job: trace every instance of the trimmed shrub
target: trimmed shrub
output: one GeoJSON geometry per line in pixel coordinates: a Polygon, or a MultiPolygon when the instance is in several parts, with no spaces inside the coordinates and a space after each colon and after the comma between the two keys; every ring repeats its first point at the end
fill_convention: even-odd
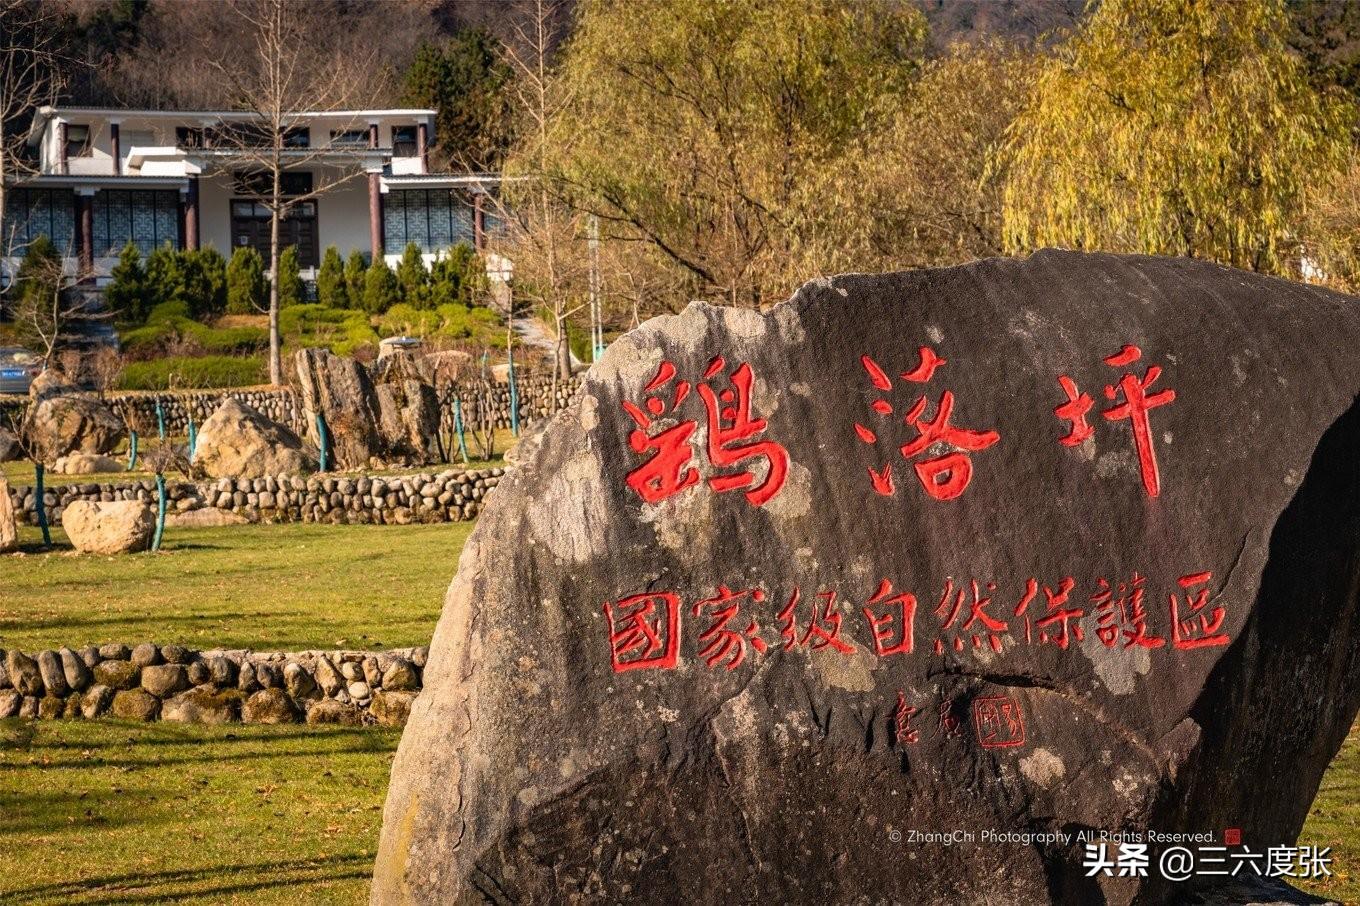
{"type": "Polygon", "coordinates": [[[361,308],[364,293],[366,277],[368,267],[363,253],[356,249],[351,251],[345,265],[345,281],[348,297],[348,307],[361,308]]]}
{"type": "Polygon", "coordinates": [[[406,304],[415,308],[429,308],[430,292],[430,276],[425,267],[419,246],[411,241],[406,246],[396,272],[397,280],[401,288],[401,300],[406,304]]]}
{"type": "Polygon", "coordinates": [[[316,279],[317,301],[321,305],[333,308],[346,308],[350,307],[349,292],[345,276],[345,266],[335,246],[329,246],[325,251],[316,279]]]}
{"type": "Polygon", "coordinates": [[[278,292],[280,309],[299,304],[305,301],[305,292],[300,273],[297,246],[289,246],[281,252],[279,259],[278,292]]]}
{"type": "Polygon", "coordinates": [[[363,301],[363,309],[371,314],[381,314],[400,301],[400,286],[396,276],[381,257],[371,265],[366,274],[363,301]]]}
{"type": "Polygon", "coordinates": [[[173,384],[178,387],[213,388],[248,386],[264,383],[267,379],[264,357],[204,356],[163,358],[145,362],[133,362],[125,366],[119,380],[119,388],[131,390],[168,390],[173,384]]]}
{"type": "Polygon", "coordinates": [[[211,246],[191,251],[178,252],[180,270],[182,274],[184,299],[188,302],[192,317],[203,320],[218,316],[225,311],[227,303],[227,262],[215,248],[211,246]]]}
{"type": "Polygon", "coordinates": [[[234,314],[256,314],[263,310],[267,302],[268,288],[262,259],[252,246],[235,248],[227,269],[227,311],[234,314]]]}
{"type": "Polygon", "coordinates": [[[111,272],[112,281],[105,290],[105,302],[118,319],[126,323],[143,323],[150,309],[145,271],[139,248],[130,240],[121,251],[118,264],[114,266],[111,272]]]}

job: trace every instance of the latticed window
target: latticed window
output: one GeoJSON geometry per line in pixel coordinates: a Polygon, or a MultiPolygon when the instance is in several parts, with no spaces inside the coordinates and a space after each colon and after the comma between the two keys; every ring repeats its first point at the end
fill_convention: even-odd
{"type": "Polygon", "coordinates": [[[179,241],[178,211],[179,193],[173,190],[109,190],[95,193],[93,204],[93,253],[95,257],[117,257],[128,241],[133,241],[143,255],[147,255],[157,247],[167,242],[176,247],[179,241]]]}
{"type": "Polygon", "coordinates": [[[70,189],[16,188],[6,191],[4,234],[0,239],[0,253],[21,255],[25,247],[39,236],[46,235],[61,253],[73,255],[75,236],[75,195],[70,189]]]}
{"type": "Polygon", "coordinates": [[[407,189],[391,191],[384,196],[384,246],[389,253],[398,254],[412,241],[425,253],[444,252],[461,242],[470,246],[474,244],[473,209],[468,199],[448,189],[407,189]]]}

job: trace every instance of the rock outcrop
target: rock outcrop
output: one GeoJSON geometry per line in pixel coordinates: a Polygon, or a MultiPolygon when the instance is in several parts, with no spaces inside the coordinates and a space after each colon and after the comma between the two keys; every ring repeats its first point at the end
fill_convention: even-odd
{"type": "Polygon", "coordinates": [[[298,350],[295,359],[306,435],[313,444],[320,444],[316,414],[323,414],[328,435],[331,469],[367,468],[372,459],[381,458],[385,451],[383,440],[378,430],[379,410],[373,383],[364,365],[353,358],[335,356],[325,349],[314,348],[298,350]]]}
{"type": "Polygon", "coordinates": [[[1360,706],[1360,471],[1360,301],[1319,289],[1188,260],[1049,252],[949,269],[819,279],[767,314],[696,304],[618,339],[585,378],[581,394],[491,497],[462,554],[393,769],[371,898],[375,904],[450,902],[664,902],[1157,903],[1222,893],[1171,886],[1154,868],[1167,843],[1152,842],[1148,875],[1088,872],[1079,834],[1200,833],[1236,852],[1294,843],[1319,783],[1360,706]],[[1005,835],[1000,842],[909,846],[907,833],[959,829],[1005,835]]]}

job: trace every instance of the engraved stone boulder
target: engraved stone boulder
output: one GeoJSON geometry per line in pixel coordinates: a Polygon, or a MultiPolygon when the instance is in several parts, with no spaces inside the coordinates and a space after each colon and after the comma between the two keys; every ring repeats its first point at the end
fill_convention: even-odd
{"type": "Polygon", "coordinates": [[[1024,260],[991,260],[957,268],[819,279],[767,313],[699,305],[647,323],[613,343],[523,462],[500,482],[464,547],[393,768],[371,898],[375,904],[452,902],[1147,903],[1233,899],[1222,877],[1169,882],[1157,869],[1164,833],[1196,834],[1235,853],[1291,844],[1360,704],[1360,402],[1360,301],[1324,290],[1188,260],[1044,252],[1024,260]],[[1152,872],[1089,871],[1087,845],[1106,837],[1148,841],[1152,872]],[[919,841],[917,834],[974,833],[954,846],[919,841]]]}

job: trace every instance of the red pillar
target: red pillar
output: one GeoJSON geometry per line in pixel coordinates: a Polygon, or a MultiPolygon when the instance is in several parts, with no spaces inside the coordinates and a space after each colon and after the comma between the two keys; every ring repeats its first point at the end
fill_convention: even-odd
{"type": "Polygon", "coordinates": [[[479,253],[484,252],[485,240],[484,215],[484,194],[479,192],[474,195],[474,248],[479,253]]]}
{"type": "MultiPolygon", "coordinates": [[[[369,217],[372,262],[380,260],[384,253],[383,242],[380,172],[373,170],[368,173],[369,203],[369,217]]],[[[378,149],[378,123],[369,123],[369,149],[378,149]]]]}
{"type": "Polygon", "coordinates": [[[79,192],[77,196],[78,220],[77,241],[79,265],[83,275],[89,273],[93,267],[93,192],[79,192]]]}
{"type": "Polygon", "coordinates": [[[120,124],[111,122],[110,127],[111,152],[113,160],[113,171],[114,175],[122,175],[121,145],[120,136],[120,124]]]}
{"type": "Polygon", "coordinates": [[[69,173],[69,166],[67,154],[67,125],[61,122],[58,127],[59,159],[59,171],[63,176],[69,173]]]}
{"type": "Polygon", "coordinates": [[[199,177],[191,176],[188,183],[188,188],[185,195],[184,232],[184,245],[187,250],[197,250],[199,246],[199,177]]]}

